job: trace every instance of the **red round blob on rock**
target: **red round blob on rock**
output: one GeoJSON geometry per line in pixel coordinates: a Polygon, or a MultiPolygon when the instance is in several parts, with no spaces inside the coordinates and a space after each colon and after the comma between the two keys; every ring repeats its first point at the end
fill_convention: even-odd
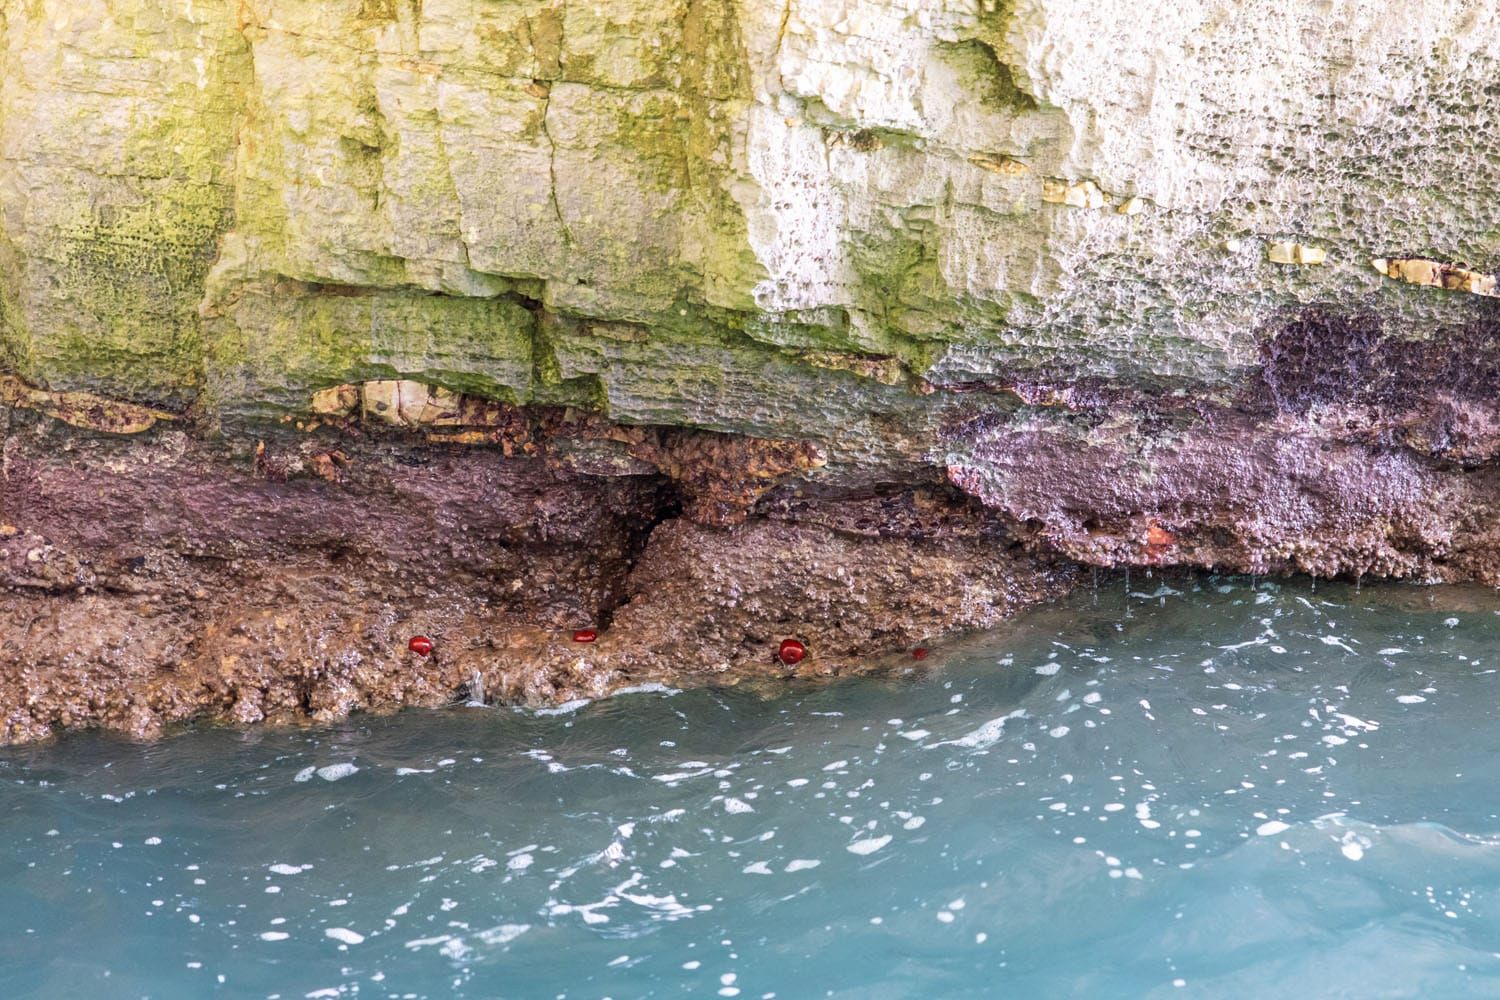
{"type": "Polygon", "coordinates": [[[801,641],[794,639],[784,639],[780,645],[778,653],[778,659],[787,666],[794,666],[804,659],[806,652],[806,647],[801,641]]]}
{"type": "Polygon", "coordinates": [[[408,646],[410,651],[424,657],[430,655],[434,647],[433,641],[428,637],[424,635],[419,635],[410,639],[408,646]]]}
{"type": "Polygon", "coordinates": [[[928,650],[923,647],[919,647],[912,650],[912,657],[919,660],[924,659],[928,656],[928,650]]]}
{"type": "Polygon", "coordinates": [[[573,641],[581,643],[592,643],[596,641],[597,637],[597,632],[593,629],[578,629],[573,634],[573,641]]]}

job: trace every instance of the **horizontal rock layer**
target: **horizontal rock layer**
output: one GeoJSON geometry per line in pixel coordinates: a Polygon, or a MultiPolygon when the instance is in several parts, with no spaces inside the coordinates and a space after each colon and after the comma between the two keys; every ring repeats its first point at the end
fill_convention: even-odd
{"type": "Polygon", "coordinates": [[[1405,260],[1490,282],[1500,256],[1500,160],[1492,83],[1500,74],[1500,20],[1488,4],[1448,0],[1397,15],[1365,0],[1310,5],[1236,0],[944,0],[940,3],[568,0],[88,0],[8,3],[0,18],[0,343],[13,368],[34,383],[161,403],[194,403],[212,417],[297,411],[317,388],[357,379],[408,376],[503,400],[603,406],[615,420],[852,439],[849,451],[930,451],[933,406],[914,393],[1037,370],[1171,387],[1234,384],[1256,365],[1260,340],[1310,305],[1390,320],[1389,335],[1413,340],[1495,316],[1493,303],[1422,278],[1405,260]],[[907,432],[871,447],[882,420],[907,432]]]}
{"type": "Polygon", "coordinates": [[[176,428],[111,440],[18,410],[11,412],[0,492],[0,661],[0,742],[35,740],[58,726],[100,725],[145,737],[178,720],[336,719],[354,710],[444,704],[482,691],[489,699],[541,706],[647,682],[714,683],[827,674],[910,661],[910,645],[951,631],[992,626],[1018,607],[1065,593],[1074,570],[1026,554],[997,518],[943,485],[810,496],[777,484],[781,445],[730,437],[614,427],[556,412],[506,414],[503,444],[421,443],[353,426],[274,435],[247,448],[203,444],[176,428]],[[777,660],[780,641],[798,636],[809,651],[800,665],[777,660]],[[430,656],[407,649],[418,634],[434,641],[430,656]],[[597,642],[574,642],[580,629],[595,630],[597,642]]]}

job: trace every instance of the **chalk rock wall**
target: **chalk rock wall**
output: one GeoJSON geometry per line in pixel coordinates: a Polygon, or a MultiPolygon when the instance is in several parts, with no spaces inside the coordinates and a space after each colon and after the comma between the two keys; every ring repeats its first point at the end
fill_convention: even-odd
{"type": "Polygon", "coordinates": [[[1500,256],[1499,15],[1491,3],[1445,0],[1402,11],[1368,0],[1298,3],[1156,0],[840,0],[603,0],[8,0],[0,6],[0,333],[8,363],[31,381],[236,414],[299,410],[316,388],[362,377],[409,376],[514,401],[590,403],[623,420],[842,437],[863,447],[921,451],[943,403],[912,391],[1036,371],[1172,386],[1232,383],[1257,361],[1257,344],[1291,309],[1315,303],[1392,318],[1407,337],[1493,315],[1490,303],[1390,280],[1370,259],[1422,257],[1492,272],[1500,256]],[[902,432],[870,422],[887,413],[902,432]]]}

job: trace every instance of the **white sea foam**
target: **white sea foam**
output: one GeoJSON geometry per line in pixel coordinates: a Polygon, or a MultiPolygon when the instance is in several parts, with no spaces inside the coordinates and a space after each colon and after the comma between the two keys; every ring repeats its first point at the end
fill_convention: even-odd
{"type": "Polygon", "coordinates": [[[869,855],[887,846],[893,838],[890,834],[877,837],[862,839],[848,845],[846,850],[857,855],[869,855]]]}
{"type": "Polygon", "coordinates": [[[944,746],[957,746],[969,749],[985,749],[992,746],[1001,739],[1006,724],[1015,720],[1025,718],[1027,713],[1024,709],[1018,709],[1006,715],[989,721],[964,736],[951,740],[930,744],[929,749],[944,746]]]}

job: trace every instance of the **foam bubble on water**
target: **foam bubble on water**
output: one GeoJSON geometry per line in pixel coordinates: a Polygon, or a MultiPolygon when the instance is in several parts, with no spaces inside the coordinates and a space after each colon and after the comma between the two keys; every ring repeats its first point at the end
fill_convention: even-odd
{"type": "Polygon", "coordinates": [[[933,749],[944,746],[957,746],[969,749],[986,749],[992,746],[1002,738],[1005,725],[1009,722],[1027,717],[1025,709],[1018,709],[1006,715],[989,721],[964,736],[951,740],[930,744],[927,749],[933,749]]]}
{"type": "Polygon", "coordinates": [[[1272,820],[1261,824],[1256,830],[1257,835],[1264,837],[1277,835],[1289,829],[1289,824],[1276,820],[1272,820]]]}
{"type": "Polygon", "coordinates": [[[551,707],[532,709],[530,714],[543,717],[566,715],[574,713],[592,703],[592,699],[586,698],[581,698],[568,701],[551,707]]]}
{"type": "Polygon", "coordinates": [[[345,762],[318,768],[316,772],[317,776],[329,782],[337,781],[357,773],[360,769],[351,762],[345,762]]]}
{"type": "Polygon", "coordinates": [[[300,783],[310,781],[315,775],[318,769],[314,766],[310,766],[304,768],[297,772],[293,779],[296,782],[300,783]]]}
{"type": "Polygon", "coordinates": [[[502,924],[497,927],[493,927],[483,931],[475,931],[474,935],[480,942],[490,946],[508,945],[531,929],[531,924],[502,924]]]}
{"type": "Polygon", "coordinates": [[[445,944],[453,940],[453,936],[448,934],[425,938],[415,939],[405,942],[404,947],[413,950],[418,950],[422,948],[445,944]]]}
{"type": "Polygon", "coordinates": [[[651,775],[654,780],[674,787],[678,781],[686,781],[690,778],[701,778],[706,774],[712,774],[713,768],[700,768],[695,771],[674,771],[670,774],[651,775]]]}
{"type": "Polygon", "coordinates": [[[918,829],[925,824],[926,820],[924,816],[912,816],[903,823],[903,829],[910,831],[918,829]]]}
{"type": "Polygon", "coordinates": [[[348,928],[340,927],[325,928],[325,936],[348,945],[357,945],[365,941],[365,936],[348,928]]]}
{"type": "Polygon", "coordinates": [[[913,742],[917,742],[931,735],[930,731],[923,729],[916,729],[909,731],[902,732],[898,734],[908,740],[913,742]]]}
{"type": "Polygon", "coordinates": [[[548,911],[550,915],[559,916],[575,913],[579,914],[586,924],[593,925],[608,923],[610,919],[608,915],[596,911],[615,906],[619,899],[612,894],[595,903],[575,905],[565,904],[553,904],[548,911]]]}
{"type": "Polygon", "coordinates": [[[1042,676],[1052,676],[1057,674],[1061,668],[1061,664],[1055,661],[1043,664],[1034,668],[1035,673],[1042,676]]]}
{"type": "Polygon", "coordinates": [[[532,854],[523,852],[511,857],[507,863],[507,868],[512,871],[522,871],[531,866],[535,860],[532,854]]]}
{"type": "Polygon", "coordinates": [[[269,942],[274,942],[286,940],[290,937],[289,933],[278,931],[267,931],[261,933],[259,936],[261,940],[269,942]]]}
{"type": "Polygon", "coordinates": [[[744,801],[738,798],[731,797],[724,800],[724,805],[725,811],[731,814],[738,814],[749,813],[754,811],[753,807],[744,801]]]}
{"type": "Polygon", "coordinates": [[[1424,703],[1428,700],[1422,695],[1401,695],[1395,699],[1402,704],[1417,704],[1424,703]]]}
{"type": "Polygon", "coordinates": [[[784,868],[784,872],[789,873],[793,873],[818,867],[821,863],[821,860],[811,859],[793,859],[784,868]]]}
{"type": "Polygon", "coordinates": [[[887,846],[893,838],[890,834],[877,837],[862,839],[850,844],[845,848],[851,853],[863,856],[871,854],[887,846]]]}
{"type": "Polygon", "coordinates": [[[674,688],[658,682],[647,682],[618,689],[613,692],[613,696],[619,696],[633,694],[657,694],[667,696],[672,696],[682,693],[681,689],[674,688]]]}
{"type": "Polygon", "coordinates": [[[765,861],[759,861],[751,864],[742,869],[742,874],[750,874],[769,875],[774,874],[765,861]]]}
{"type": "Polygon", "coordinates": [[[1053,738],[1060,738],[1067,735],[1070,731],[1070,727],[1064,725],[1060,725],[1048,730],[1048,735],[1053,738]]]}

